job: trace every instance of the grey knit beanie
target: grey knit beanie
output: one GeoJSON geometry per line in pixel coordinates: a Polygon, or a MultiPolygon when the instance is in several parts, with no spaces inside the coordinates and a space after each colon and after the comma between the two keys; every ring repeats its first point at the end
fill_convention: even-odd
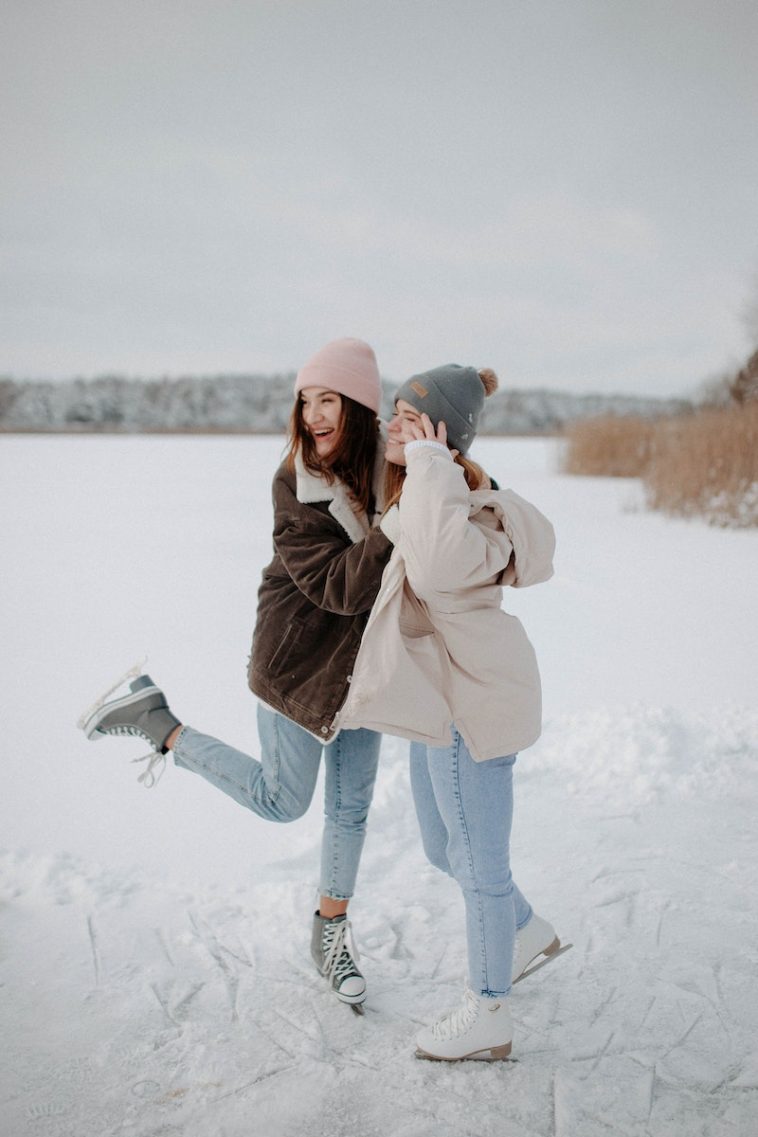
{"type": "Polygon", "coordinates": [[[474,367],[455,364],[447,364],[413,376],[400,386],[396,394],[396,400],[403,399],[421,413],[426,413],[435,427],[442,421],[446,424],[448,445],[464,455],[473,442],[485,397],[485,387],[479,373],[474,367]]]}

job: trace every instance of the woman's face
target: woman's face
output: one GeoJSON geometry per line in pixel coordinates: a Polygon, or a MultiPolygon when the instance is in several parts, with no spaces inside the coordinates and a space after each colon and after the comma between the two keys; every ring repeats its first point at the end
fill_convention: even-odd
{"type": "Polygon", "coordinates": [[[402,399],[396,401],[394,416],[388,425],[388,438],[386,450],[386,460],[397,465],[406,465],[406,460],[404,450],[405,444],[413,439],[414,435],[409,430],[410,424],[421,425],[421,415],[414,407],[402,399]]]}
{"type": "Polygon", "coordinates": [[[342,398],[338,393],[321,387],[306,387],[300,391],[301,412],[303,424],[314,440],[316,452],[319,458],[326,458],[337,446],[341,432],[342,408],[342,398]]]}

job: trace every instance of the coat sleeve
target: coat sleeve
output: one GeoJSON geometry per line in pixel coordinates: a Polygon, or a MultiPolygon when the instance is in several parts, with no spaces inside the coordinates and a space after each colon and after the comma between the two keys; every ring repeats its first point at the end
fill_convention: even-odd
{"type": "Polygon", "coordinates": [[[514,548],[503,529],[493,530],[469,521],[471,497],[462,468],[452,460],[448,452],[434,446],[419,446],[407,453],[407,474],[399,504],[400,521],[402,533],[401,544],[410,585],[419,598],[429,600],[433,595],[477,586],[498,576],[507,568],[514,548]]]}
{"type": "Polygon", "coordinates": [[[369,611],[378,593],[384,568],[392,552],[392,544],[379,528],[371,528],[363,540],[352,544],[337,523],[313,507],[300,503],[291,485],[283,477],[276,477],[273,489],[274,511],[274,546],[287,572],[296,586],[315,607],[340,615],[353,615],[369,611]]]}

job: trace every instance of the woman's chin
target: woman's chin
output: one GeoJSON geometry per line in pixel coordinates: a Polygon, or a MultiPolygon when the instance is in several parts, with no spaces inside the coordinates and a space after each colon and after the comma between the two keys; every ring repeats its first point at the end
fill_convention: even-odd
{"type": "Polygon", "coordinates": [[[317,456],[321,459],[327,458],[335,451],[338,439],[334,431],[332,434],[320,437],[312,435],[315,449],[317,456]]]}

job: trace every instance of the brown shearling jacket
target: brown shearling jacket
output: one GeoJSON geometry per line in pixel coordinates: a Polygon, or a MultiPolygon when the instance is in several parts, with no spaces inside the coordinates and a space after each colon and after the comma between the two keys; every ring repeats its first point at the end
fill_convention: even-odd
{"type": "MultiPolygon", "coordinates": [[[[391,541],[363,515],[355,514],[344,486],[339,480],[332,485],[305,470],[300,460],[293,475],[283,463],[274,477],[272,491],[274,514],[274,557],[263,573],[258,595],[258,608],[248,672],[249,688],[268,706],[298,723],[325,743],[334,735],[334,719],[346,697],[361,637],[392,550],[391,541]]],[[[374,476],[375,501],[380,502],[384,447],[380,445],[374,476]]]]}

